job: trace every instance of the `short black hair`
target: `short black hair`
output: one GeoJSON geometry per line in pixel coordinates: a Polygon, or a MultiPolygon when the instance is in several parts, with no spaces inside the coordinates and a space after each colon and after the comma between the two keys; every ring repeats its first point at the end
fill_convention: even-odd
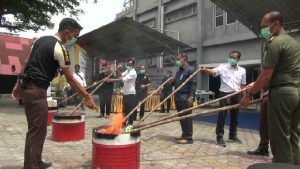
{"type": "Polygon", "coordinates": [[[230,54],[234,53],[238,54],[238,57],[240,60],[241,56],[241,52],[237,51],[233,50],[235,51],[231,51],[230,54]]]}
{"type": "Polygon", "coordinates": [[[176,55],[179,56],[183,58],[187,61],[188,61],[188,57],[186,53],[180,53],[176,55]]]}
{"type": "Polygon", "coordinates": [[[75,67],[79,67],[80,69],[80,66],[81,65],[77,64],[73,67],[77,68],[75,67]]]}
{"type": "Polygon", "coordinates": [[[282,27],[283,23],[283,18],[280,12],[278,11],[273,11],[268,13],[270,17],[271,18],[269,18],[271,23],[276,22],[274,21],[279,21],[279,23],[282,27]]]}
{"type": "Polygon", "coordinates": [[[131,58],[126,61],[128,62],[132,61],[132,65],[135,65],[135,63],[134,59],[131,58]]]}
{"type": "Polygon", "coordinates": [[[68,30],[77,29],[82,30],[83,28],[77,21],[71,18],[64,18],[59,24],[59,29],[58,31],[60,32],[66,30],[67,30],[70,29],[68,30]]]}

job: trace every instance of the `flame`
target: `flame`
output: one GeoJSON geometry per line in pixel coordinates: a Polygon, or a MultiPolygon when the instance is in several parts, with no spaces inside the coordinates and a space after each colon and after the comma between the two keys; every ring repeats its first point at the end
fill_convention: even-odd
{"type": "Polygon", "coordinates": [[[123,122],[124,118],[123,113],[118,113],[114,115],[113,115],[110,117],[112,121],[112,124],[109,126],[99,129],[99,131],[98,132],[106,134],[111,134],[116,135],[120,134],[121,130],[123,127],[123,122]]]}

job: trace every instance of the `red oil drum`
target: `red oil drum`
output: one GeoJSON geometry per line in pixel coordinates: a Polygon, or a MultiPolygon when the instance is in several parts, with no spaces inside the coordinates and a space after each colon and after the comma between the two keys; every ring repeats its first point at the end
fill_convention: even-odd
{"type": "Polygon", "coordinates": [[[92,154],[92,168],[95,169],[140,169],[140,139],[138,135],[125,134],[121,134],[117,136],[114,136],[105,134],[97,133],[95,128],[93,134],[93,138],[92,145],[93,143],[92,154]]]}
{"type": "Polygon", "coordinates": [[[56,109],[50,110],[49,108],[48,113],[47,122],[47,126],[48,126],[52,125],[53,114],[56,113],[58,113],[58,110],[56,109]]]}
{"type": "Polygon", "coordinates": [[[77,115],[75,116],[70,116],[64,115],[57,113],[59,114],[53,114],[52,129],[52,140],[55,141],[59,142],[74,141],[79,141],[84,139],[85,131],[85,125],[84,114],[77,115]]]}

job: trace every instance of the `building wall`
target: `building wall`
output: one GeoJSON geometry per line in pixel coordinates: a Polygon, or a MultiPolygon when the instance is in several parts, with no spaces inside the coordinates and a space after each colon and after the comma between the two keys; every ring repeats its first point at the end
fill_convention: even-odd
{"type": "MultiPolygon", "coordinates": [[[[189,55],[189,61],[195,65],[206,64],[222,63],[226,62],[230,51],[237,50],[242,53],[241,61],[260,60],[261,56],[261,40],[257,38],[257,36],[241,23],[233,18],[232,23],[227,23],[227,19],[232,18],[224,11],[219,12],[214,4],[208,0],[137,0],[137,21],[144,23],[148,26],[152,23],[144,21],[155,19],[155,27],[158,31],[160,28],[160,20],[158,3],[162,2],[164,6],[164,22],[163,29],[165,34],[178,40],[178,32],[180,36],[180,41],[192,47],[184,52],[189,55]],[[186,6],[196,4],[196,13],[192,14],[187,17],[181,17],[174,16],[176,19],[170,22],[168,20],[169,14],[179,11],[183,11],[186,6]],[[216,16],[221,16],[224,18],[218,20],[222,20],[223,24],[217,27],[216,16]]],[[[198,89],[209,89],[209,76],[202,74],[197,76],[197,85],[198,89]]],[[[154,65],[155,58],[151,58],[152,64],[145,59],[136,62],[139,64],[154,65]]],[[[253,71],[254,67],[258,67],[260,64],[252,65],[244,65],[247,69],[247,71],[253,71]]],[[[300,33],[294,34],[292,35],[300,42],[300,33]]],[[[118,13],[118,17],[123,16],[118,13]]],[[[253,74],[253,72],[249,72],[249,74],[253,74]]],[[[167,67],[166,70],[171,68],[167,67]]],[[[161,72],[165,72],[160,70],[159,70],[161,72]]]]}

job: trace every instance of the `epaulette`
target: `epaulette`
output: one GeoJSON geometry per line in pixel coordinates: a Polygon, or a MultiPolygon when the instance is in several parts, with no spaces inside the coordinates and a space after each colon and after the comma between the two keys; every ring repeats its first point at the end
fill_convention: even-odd
{"type": "Polygon", "coordinates": [[[277,36],[272,36],[268,41],[268,43],[271,43],[276,37],[277,36]]]}

